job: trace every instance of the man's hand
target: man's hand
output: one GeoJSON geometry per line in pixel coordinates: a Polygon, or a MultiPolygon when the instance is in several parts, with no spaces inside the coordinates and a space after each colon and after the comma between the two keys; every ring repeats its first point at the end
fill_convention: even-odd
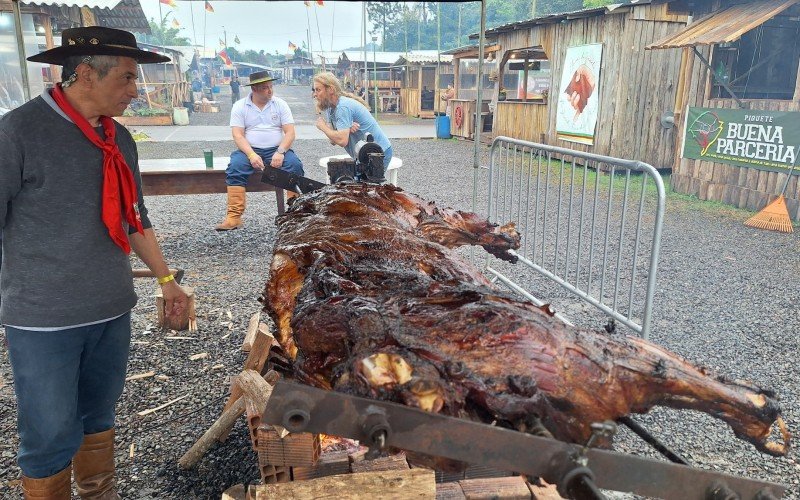
{"type": "Polygon", "coordinates": [[[328,127],[327,123],[325,121],[322,117],[323,116],[318,116],[317,120],[316,121],[316,127],[320,130],[324,132],[328,127]]]}
{"type": "Polygon", "coordinates": [[[360,124],[354,121],[349,130],[351,134],[353,134],[357,132],[360,128],[360,124]]]}
{"type": "MultiPolygon", "coordinates": [[[[264,165],[263,159],[258,154],[252,153],[248,158],[252,167],[255,169],[259,170],[263,170],[265,166],[264,165]]],[[[273,160],[274,162],[274,158],[273,156],[273,160]]]]}
{"type": "Polygon", "coordinates": [[[270,164],[271,168],[280,168],[283,164],[283,163],[285,156],[283,153],[275,152],[272,157],[270,164]]]}
{"type": "Polygon", "coordinates": [[[161,285],[162,294],[165,301],[165,315],[168,317],[179,317],[187,310],[189,301],[188,295],[184,291],[174,280],[173,280],[161,285]]]}

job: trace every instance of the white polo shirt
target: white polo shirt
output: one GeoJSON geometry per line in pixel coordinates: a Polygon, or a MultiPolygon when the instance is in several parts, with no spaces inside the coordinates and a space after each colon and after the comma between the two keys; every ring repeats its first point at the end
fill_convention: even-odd
{"type": "Polygon", "coordinates": [[[271,148],[279,146],[284,134],[282,129],[283,125],[294,123],[293,116],[288,105],[283,99],[273,96],[261,111],[251,100],[252,93],[247,96],[237,101],[232,107],[230,122],[230,127],[241,127],[245,129],[245,138],[252,147],[261,148],[271,148]]]}

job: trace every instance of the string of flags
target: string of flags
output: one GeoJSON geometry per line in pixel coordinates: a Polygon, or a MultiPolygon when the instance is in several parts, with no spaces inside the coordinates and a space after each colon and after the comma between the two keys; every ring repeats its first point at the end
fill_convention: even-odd
{"type": "Polygon", "coordinates": [[[176,4],[175,0],[159,0],[160,3],[167,5],[173,8],[177,8],[177,2],[176,4]]]}
{"type": "Polygon", "coordinates": [[[288,47],[289,51],[295,51],[297,48],[297,46],[290,41],[289,40],[288,47]]]}
{"type": "Polygon", "coordinates": [[[213,7],[212,6],[208,0],[206,0],[205,3],[205,10],[208,12],[213,13],[214,11],[213,7]]]}
{"type": "Polygon", "coordinates": [[[240,44],[241,43],[239,37],[238,39],[238,35],[236,35],[234,39],[234,43],[236,44],[240,44]]]}
{"type": "Polygon", "coordinates": [[[175,18],[173,16],[172,23],[173,28],[179,28],[180,26],[180,25],[179,21],[175,18]]]}
{"type": "MultiPolygon", "coordinates": [[[[324,0],[315,0],[315,3],[319,6],[324,6],[324,0]]],[[[310,7],[311,5],[311,1],[309,0],[304,0],[304,4],[306,7],[310,7]]]]}

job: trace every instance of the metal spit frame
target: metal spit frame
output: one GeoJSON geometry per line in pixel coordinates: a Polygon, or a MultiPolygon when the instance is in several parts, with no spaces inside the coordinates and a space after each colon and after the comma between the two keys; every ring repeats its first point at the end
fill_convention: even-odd
{"type": "MultiPolygon", "coordinates": [[[[489,220],[496,223],[515,221],[522,237],[520,249],[515,253],[519,261],[647,339],[651,328],[652,310],[665,204],[665,191],[662,179],[654,167],[645,163],[588,153],[500,136],[493,140],[490,151],[487,214],[489,220]],[[631,172],[642,173],[640,179],[632,181],[631,172]],[[648,179],[652,179],[656,191],[648,188],[648,179]],[[638,186],[638,194],[630,192],[638,186]],[[650,248],[644,247],[646,237],[650,248]]],[[[538,305],[544,303],[507,274],[519,274],[519,268],[504,271],[499,260],[487,256],[484,270],[510,288],[538,305]]]]}

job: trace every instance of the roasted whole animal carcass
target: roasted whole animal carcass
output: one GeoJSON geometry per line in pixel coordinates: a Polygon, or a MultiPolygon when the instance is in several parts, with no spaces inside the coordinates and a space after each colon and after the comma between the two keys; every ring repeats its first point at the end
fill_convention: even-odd
{"type": "Polygon", "coordinates": [[[772,393],[745,382],[727,380],[637,337],[615,337],[567,326],[532,304],[496,288],[453,248],[468,244],[479,245],[500,258],[514,260],[507,250],[519,247],[519,235],[512,224],[498,227],[472,214],[443,209],[395,187],[360,184],[336,184],[299,198],[287,213],[278,218],[278,231],[269,278],[262,301],[277,326],[277,338],[291,361],[294,378],[314,386],[407,405],[452,416],[498,424],[528,432],[543,425],[557,439],[584,444],[591,434],[590,424],[650,410],[655,405],[700,410],[726,421],[738,436],[770,455],[786,455],[790,438],[772,393]]]}

